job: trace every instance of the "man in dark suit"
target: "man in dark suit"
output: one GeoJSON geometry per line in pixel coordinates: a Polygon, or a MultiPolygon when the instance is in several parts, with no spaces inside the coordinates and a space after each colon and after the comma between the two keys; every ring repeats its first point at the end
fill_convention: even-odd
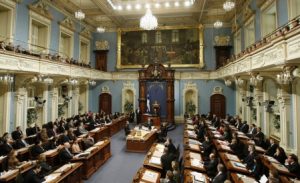
{"type": "Polygon", "coordinates": [[[208,136],[203,137],[205,138],[205,140],[202,144],[202,152],[204,156],[205,159],[208,159],[209,156],[212,151],[212,144],[208,137],[208,136]]]}
{"type": "Polygon", "coordinates": [[[275,153],[278,146],[274,141],[274,139],[270,138],[270,146],[267,150],[265,154],[269,156],[272,156],[273,157],[275,153]]]}
{"type": "Polygon", "coordinates": [[[24,137],[22,136],[20,139],[16,140],[16,141],[13,146],[15,150],[16,149],[20,149],[28,146],[30,145],[26,142],[24,137]]]}
{"type": "Polygon", "coordinates": [[[11,140],[8,139],[4,139],[2,140],[3,142],[0,146],[0,154],[1,156],[5,156],[9,154],[13,148],[9,141],[11,140]]]}
{"type": "Polygon", "coordinates": [[[171,138],[169,137],[168,137],[165,143],[165,147],[169,148],[168,149],[168,152],[174,155],[178,152],[177,151],[175,145],[173,143],[171,138]]]}
{"type": "Polygon", "coordinates": [[[136,122],[137,124],[141,123],[141,112],[139,108],[140,107],[138,107],[135,112],[136,114],[136,122]]]}
{"type": "Polygon", "coordinates": [[[65,164],[69,162],[73,159],[74,155],[69,151],[70,145],[70,143],[69,142],[65,142],[62,149],[61,150],[59,154],[60,159],[63,164],[65,164]]]}
{"type": "Polygon", "coordinates": [[[171,164],[174,158],[172,154],[168,152],[170,151],[168,149],[166,146],[164,149],[164,152],[162,156],[161,157],[161,163],[163,170],[162,174],[162,178],[164,178],[166,174],[166,173],[168,170],[172,170],[172,168],[171,164]]]}
{"type": "Polygon", "coordinates": [[[23,133],[19,125],[17,128],[16,126],[16,130],[12,132],[12,137],[14,141],[15,139],[15,141],[19,139],[23,136],[23,133]]]}
{"type": "Polygon", "coordinates": [[[263,146],[264,144],[264,134],[261,130],[261,127],[258,127],[257,129],[257,133],[255,134],[253,138],[255,142],[256,145],[259,146],[263,146]]]}
{"type": "Polygon", "coordinates": [[[245,163],[248,169],[252,170],[255,164],[254,160],[257,156],[257,154],[255,150],[255,146],[253,145],[249,145],[248,149],[249,153],[243,161],[243,163],[245,163]]]}
{"type": "Polygon", "coordinates": [[[31,149],[31,154],[33,157],[37,157],[41,154],[45,152],[44,147],[43,149],[42,144],[40,140],[36,140],[35,143],[34,147],[33,145],[31,149]]]}
{"type": "Polygon", "coordinates": [[[289,171],[289,172],[295,174],[299,179],[300,175],[300,167],[297,156],[294,154],[290,154],[287,159],[285,163],[285,165],[289,171]]]}
{"type": "Polygon", "coordinates": [[[247,134],[248,137],[253,138],[253,136],[257,133],[257,129],[255,124],[251,124],[250,127],[249,132],[247,134]]]}
{"type": "Polygon", "coordinates": [[[130,121],[126,121],[126,124],[124,128],[125,134],[125,136],[129,135],[131,131],[130,129],[129,122],[130,121]]]}
{"type": "Polygon", "coordinates": [[[40,179],[38,175],[41,170],[41,168],[40,164],[38,164],[32,169],[31,169],[25,174],[24,179],[24,183],[40,183],[44,181],[44,179],[40,179]]]}
{"type": "Polygon", "coordinates": [[[247,121],[244,121],[240,129],[240,131],[246,134],[248,133],[249,129],[249,124],[248,126],[247,121]]]}
{"type": "Polygon", "coordinates": [[[216,175],[218,163],[218,161],[215,156],[215,154],[211,153],[209,157],[210,159],[206,164],[205,162],[205,167],[207,174],[210,178],[212,178],[216,175]]]}
{"type": "Polygon", "coordinates": [[[224,183],[224,182],[227,178],[227,174],[225,170],[225,168],[223,164],[218,164],[217,166],[218,174],[213,178],[212,183],[224,183]]]}

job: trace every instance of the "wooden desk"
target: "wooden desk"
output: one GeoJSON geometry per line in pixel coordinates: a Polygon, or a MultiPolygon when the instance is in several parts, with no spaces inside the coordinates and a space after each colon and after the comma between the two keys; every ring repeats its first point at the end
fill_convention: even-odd
{"type": "Polygon", "coordinates": [[[23,164],[17,169],[16,169],[9,171],[5,174],[0,177],[0,183],[4,182],[8,183],[13,182],[15,182],[15,180],[17,176],[19,173],[20,172],[22,174],[26,173],[29,170],[36,166],[35,162],[31,161],[30,161],[28,162],[27,162],[23,164]]]}
{"type": "Polygon", "coordinates": [[[245,167],[247,166],[243,166],[242,163],[230,160],[225,161],[227,160],[223,161],[224,164],[227,169],[234,172],[238,172],[244,174],[250,175],[250,171],[245,167]],[[241,165],[242,166],[237,166],[237,165],[241,165]]]}
{"type": "Polygon", "coordinates": [[[121,117],[120,117],[117,119],[112,120],[112,123],[111,123],[107,125],[106,125],[109,129],[109,135],[112,136],[124,128],[126,124],[126,122],[128,119],[128,117],[127,116],[123,116],[121,117]]]}
{"type": "Polygon", "coordinates": [[[221,151],[230,153],[234,153],[228,145],[230,144],[228,142],[214,139],[212,141],[218,151],[221,151]]]}
{"type": "Polygon", "coordinates": [[[194,181],[194,175],[196,175],[204,178],[205,183],[209,183],[210,181],[209,182],[209,178],[206,174],[195,171],[190,170],[186,169],[184,171],[184,183],[193,183],[194,181]]]}
{"type": "Polygon", "coordinates": [[[81,169],[82,163],[78,162],[77,163],[73,163],[64,165],[53,172],[49,175],[45,177],[45,181],[42,183],[57,183],[61,182],[72,183],[80,183],[82,182],[81,175],[81,169]]]}
{"type": "Polygon", "coordinates": [[[186,169],[190,169],[196,171],[205,172],[206,170],[204,166],[204,162],[201,154],[199,153],[188,151],[184,151],[184,168],[186,169]]]}
{"type": "Polygon", "coordinates": [[[188,138],[184,138],[184,149],[187,150],[193,151],[196,152],[201,153],[201,145],[199,145],[203,143],[201,143],[197,140],[188,138]]]}
{"type": "Polygon", "coordinates": [[[110,149],[110,141],[108,140],[104,140],[106,141],[101,141],[97,143],[93,146],[86,150],[85,149],[85,153],[89,153],[86,157],[80,158],[74,158],[73,157],[72,162],[77,162],[79,161],[83,163],[82,171],[82,175],[84,179],[88,179],[107,159],[111,156],[110,149]]]}
{"type": "Polygon", "coordinates": [[[147,183],[160,183],[160,179],[161,175],[159,172],[155,171],[142,167],[143,168],[140,168],[134,177],[133,182],[134,183],[138,183],[142,182],[147,183]]]}
{"type": "Polygon", "coordinates": [[[238,157],[238,156],[232,154],[222,153],[224,152],[219,152],[219,155],[223,162],[226,161],[232,161],[241,162],[241,161],[238,157]]]}
{"type": "Polygon", "coordinates": [[[153,116],[150,114],[142,114],[142,122],[145,123],[149,120],[148,119],[152,120],[154,126],[160,126],[161,122],[160,121],[160,117],[158,116],[153,116]]]}
{"type": "Polygon", "coordinates": [[[58,157],[59,152],[58,149],[52,149],[54,150],[49,150],[41,154],[44,155],[46,158],[46,160],[48,164],[54,167],[55,166],[59,164],[59,155],[58,157]]]}
{"type": "Polygon", "coordinates": [[[151,169],[158,172],[162,173],[162,166],[160,161],[160,157],[162,156],[165,146],[161,144],[153,144],[146,156],[144,162],[144,167],[147,168],[151,169]],[[153,163],[152,158],[155,159],[159,159],[159,162],[157,163],[153,163]]]}
{"type": "Polygon", "coordinates": [[[250,177],[246,175],[236,173],[232,173],[230,174],[232,179],[234,182],[235,183],[251,183],[249,182],[253,183],[257,183],[257,181],[252,177],[250,177]]]}
{"type": "Polygon", "coordinates": [[[97,142],[104,139],[105,138],[111,137],[110,136],[110,132],[108,127],[104,126],[102,127],[98,127],[90,131],[89,132],[90,136],[92,136],[93,137],[95,142],[97,142]]]}
{"type": "Polygon", "coordinates": [[[157,137],[157,133],[155,132],[159,129],[157,128],[155,129],[150,131],[140,130],[132,130],[130,134],[127,136],[126,141],[126,147],[127,151],[134,152],[147,152],[155,141],[156,141],[157,137]],[[136,137],[137,133],[141,133],[142,136],[140,137],[136,137]]]}
{"type": "Polygon", "coordinates": [[[278,174],[288,175],[286,176],[296,177],[296,175],[289,172],[289,171],[285,166],[281,164],[275,159],[269,156],[263,155],[262,157],[261,155],[261,160],[264,165],[269,169],[274,169],[278,171],[280,173],[278,174]]]}

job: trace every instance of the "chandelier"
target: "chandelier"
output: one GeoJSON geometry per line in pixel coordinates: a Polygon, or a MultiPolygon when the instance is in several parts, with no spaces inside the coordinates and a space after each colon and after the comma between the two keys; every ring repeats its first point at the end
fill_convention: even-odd
{"type": "Polygon", "coordinates": [[[10,84],[13,83],[14,79],[14,77],[8,74],[7,75],[1,76],[0,77],[0,82],[2,82],[6,84],[10,84]]]}
{"type": "Polygon", "coordinates": [[[97,32],[102,33],[103,33],[105,32],[105,28],[103,27],[97,27],[96,31],[97,29],[97,32]]]}
{"type": "Polygon", "coordinates": [[[235,7],[235,3],[233,1],[229,0],[227,0],[223,5],[223,9],[226,11],[230,11],[235,7]]]}
{"type": "Polygon", "coordinates": [[[151,10],[149,8],[146,10],[146,14],[140,19],[140,28],[144,29],[145,30],[152,30],[156,29],[158,25],[157,19],[154,15],[153,17],[151,10]]]}
{"type": "Polygon", "coordinates": [[[75,18],[79,20],[83,20],[85,18],[85,14],[82,12],[83,11],[79,9],[79,10],[75,12],[75,18]]]}
{"type": "Polygon", "coordinates": [[[218,20],[213,24],[215,29],[216,27],[217,29],[222,27],[223,26],[223,22],[222,22],[219,20],[218,20]]]}

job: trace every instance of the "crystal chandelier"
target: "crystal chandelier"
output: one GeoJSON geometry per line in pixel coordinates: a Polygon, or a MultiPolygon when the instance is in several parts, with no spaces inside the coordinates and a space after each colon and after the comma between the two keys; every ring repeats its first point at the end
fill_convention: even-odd
{"type": "Polygon", "coordinates": [[[145,30],[152,30],[156,29],[158,25],[157,19],[154,15],[153,17],[151,10],[149,8],[146,10],[146,14],[140,19],[140,28],[144,29],[145,30]]]}
{"type": "Polygon", "coordinates": [[[235,3],[233,1],[229,0],[227,0],[223,5],[223,9],[226,11],[230,11],[235,7],[235,3]]]}
{"type": "Polygon", "coordinates": [[[216,27],[217,29],[222,27],[223,26],[223,22],[222,22],[219,20],[218,20],[213,24],[215,29],[216,27]]]}
{"type": "Polygon", "coordinates": [[[85,18],[85,14],[82,12],[83,11],[79,9],[79,10],[75,12],[75,18],[79,20],[83,20],[85,18]]]}
{"type": "Polygon", "coordinates": [[[102,33],[103,33],[105,32],[105,28],[103,27],[97,27],[96,31],[97,29],[97,32],[102,33]]]}

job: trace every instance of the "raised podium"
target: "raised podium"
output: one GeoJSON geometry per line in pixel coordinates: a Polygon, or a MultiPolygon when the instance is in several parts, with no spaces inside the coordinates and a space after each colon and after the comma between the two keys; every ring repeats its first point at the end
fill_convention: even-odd
{"type": "Polygon", "coordinates": [[[142,122],[145,123],[149,120],[148,119],[152,120],[154,126],[160,126],[160,117],[156,115],[153,115],[148,113],[144,113],[143,115],[142,113],[142,122]]]}

